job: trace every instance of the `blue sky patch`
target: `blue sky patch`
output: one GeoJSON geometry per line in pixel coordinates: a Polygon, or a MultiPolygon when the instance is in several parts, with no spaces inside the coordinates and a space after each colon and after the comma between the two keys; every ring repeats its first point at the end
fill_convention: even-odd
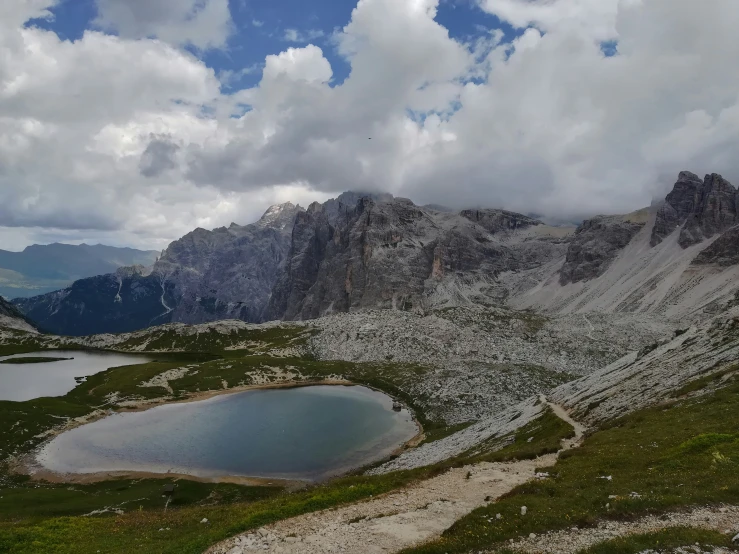
{"type": "MultiPolygon", "coordinates": [[[[260,82],[266,56],[279,53],[290,47],[303,47],[311,42],[322,49],[333,70],[332,86],[342,84],[351,72],[351,65],[337,52],[332,39],[333,34],[348,24],[358,0],[316,0],[309,2],[302,0],[228,0],[235,31],[229,40],[226,48],[201,51],[193,47],[186,47],[190,52],[202,60],[222,78],[224,92],[231,92],[255,86],[260,82]]],[[[482,11],[472,0],[441,0],[436,20],[448,30],[451,37],[463,43],[472,44],[477,40],[489,36],[492,30],[502,30],[503,42],[509,42],[521,34],[522,30],[514,28],[495,17],[482,11]]],[[[52,11],[54,18],[49,20],[35,19],[26,24],[53,31],[62,39],[72,41],[80,39],[86,29],[92,29],[97,12],[94,0],[62,0],[52,11]]],[[[614,46],[604,46],[604,52],[615,50],[614,46]]]]}

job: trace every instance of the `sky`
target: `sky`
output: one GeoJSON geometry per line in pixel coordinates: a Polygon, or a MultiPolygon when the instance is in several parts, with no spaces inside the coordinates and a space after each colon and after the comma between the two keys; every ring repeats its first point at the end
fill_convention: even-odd
{"type": "Polygon", "coordinates": [[[1,0],[0,5],[0,249],[19,250],[32,243],[85,242],[158,249],[195,228],[252,223],[272,204],[290,201],[306,206],[349,190],[390,192],[421,204],[434,203],[453,207],[495,207],[568,219],[636,210],[668,192],[680,171],[717,172],[739,185],[739,40],[739,3],[732,0],[129,0],[1,0]]]}

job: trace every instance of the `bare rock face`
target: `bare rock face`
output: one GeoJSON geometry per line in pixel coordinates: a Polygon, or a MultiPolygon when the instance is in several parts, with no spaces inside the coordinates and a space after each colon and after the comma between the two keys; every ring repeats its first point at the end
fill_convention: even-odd
{"type": "Polygon", "coordinates": [[[270,208],[257,223],[245,226],[234,225],[209,231],[198,229],[171,244],[155,267],[155,272],[161,276],[164,282],[173,284],[172,322],[199,323],[220,319],[238,319],[250,322],[260,321],[271,291],[286,260],[290,244],[293,223],[296,216],[302,209],[288,203],[270,208]]]}
{"type": "Polygon", "coordinates": [[[705,249],[693,260],[692,265],[700,265],[715,264],[724,267],[739,264],[739,226],[735,226],[724,233],[709,246],[705,249]]]}
{"type": "Polygon", "coordinates": [[[492,234],[520,229],[524,229],[533,226],[542,225],[541,221],[517,213],[501,210],[483,209],[485,210],[476,209],[478,210],[463,210],[460,215],[478,224],[492,234]]]}
{"type": "Polygon", "coordinates": [[[560,283],[564,285],[597,278],[606,271],[621,249],[627,246],[638,232],[643,228],[645,224],[632,222],[622,216],[600,216],[583,222],[577,229],[568,249],[565,263],[560,271],[560,283]]]}
{"type": "Polygon", "coordinates": [[[652,235],[651,243],[654,247],[678,228],[682,227],[678,243],[684,248],[691,246],[722,232],[737,224],[737,191],[730,183],[717,174],[707,175],[703,181],[695,174],[682,171],[672,191],[667,195],[665,203],[659,210],[652,235]]]}
{"type": "Polygon", "coordinates": [[[543,224],[533,218],[499,210],[469,210],[455,215],[417,206],[409,200],[384,196],[376,200],[365,195],[352,207],[340,200],[312,206],[297,218],[293,233],[293,242],[285,269],[272,294],[264,319],[312,319],[329,313],[368,308],[390,308],[421,312],[433,306],[456,305],[461,299],[468,303],[495,304],[505,299],[505,292],[495,281],[500,272],[520,269],[550,261],[565,252],[561,240],[532,236],[530,241],[521,240],[517,232],[543,224]]]}

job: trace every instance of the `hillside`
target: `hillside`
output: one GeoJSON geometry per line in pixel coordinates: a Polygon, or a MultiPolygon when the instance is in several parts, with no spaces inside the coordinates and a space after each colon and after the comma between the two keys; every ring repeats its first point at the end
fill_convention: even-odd
{"type": "Polygon", "coordinates": [[[35,326],[13,305],[0,297],[0,329],[10,329],[32,333],[37,333],[35,326]]]}
{"type": "Polygon", "coordinates": [[[7,298],[30,297],[64,288],[79,279],[113,272],[120,267],[135,265],[149,266],[153,264],[160,253],[156,251],[145,251],[101,245],[73,245],[56,243],[47,245],[32,245],[19,252],[0,250],[0,295],[7,298]]]}

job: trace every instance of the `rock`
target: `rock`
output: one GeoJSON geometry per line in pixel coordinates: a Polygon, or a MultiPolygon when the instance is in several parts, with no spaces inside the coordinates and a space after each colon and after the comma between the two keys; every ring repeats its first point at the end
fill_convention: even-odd
{"type": "Polygon", "coordinates": [[[673,189],[667,196],[664,204],[659,210],[652,233],[651,243],[654,247],[685,222],[690,215],[694,213],[699,202],[700,191],[704,184],[697,175],[687,171],[683,171],[679,175],[673,189]]]}
{"type": "Polygon", "coordinates": [[[527,514],[527,508],[526,506],[522,506],[520,512],[522,516],[523,516],[527,514]]]}
{"type": "Polygon", "coordinates": [[[266,319],[304,320],[318,317],[328,313],[380,308],[422,313],[434,307],[472,303],[489,305],[502,302],[508,293],[494,278],[501,272],[537,267],[562,255],[567,243],[546,234],[543,223],[523,215],[497,210],[468,210],[457,214],[443,213],[418,207],[408,200],[397,198],[379,201],[363,196],[355,205],[314,204],[296,219],[290,251],[284,273],[276,284],[265,315],[266,319]],[[526,236],[528,230],[534,227],[544,228],[540,235],[526,236]]]}
{"type": "Polygon", "coordinates": [[[534,226],[543,225],[542,222],[533,218],[516,213],[502,210],[494,210],[488,209],[484,210],[479,209],[475,210],[463,210],[459,215],[476,223],[487,230],[492,234],[523,229],[534,226]]]}
{"type": "Polygon", "coordinates": [[[200,522],[202,524],[206,524],[208,523],[208,519],[207,518],[203,518],[200,522]]]}
{"type": "Polygon", "coordinates": [[[703,186],[697,199],[697,204],[692,214],[688,216],[680,236],[679,243],[685,248],[722,232],[737,223],[736,195],[737,191],[730,183],[717,174],[706,175],[703,186]]]}
{"type": "Polygon", "coordinates": [[[688,172],[681,172],[673,189],[667,196],[664,204],[658,212],[650,243],[655,246],[678,228],[682,227],[679,238],[679,245],[686,248],[723,232],[739,223],[737,216],[737,190],[719,174],[706,175],[703,181],[695,174],[688,172]]]}
{"type": "Polygon", "coordinates": [[[739,542],[739,533],[732,538],[732,542],[739,542]]]}
{"type": "Polygon", "coordinates": [[[715,264],[724,267],[732,266],[739,263],[739,226],[735,226],[725,232],[710,245],[698,254],[698,256],[693,260],[692,265],[700,265],[715,264]]]}
{"type": "Polygon", "coordinates": [[[12,329],[35,334],[38,332],[34,324],[15,306],[0,296],[0,328],[12,329]]]}
{"type": "Polygon", "coordinates": [[[631,222],[628,216],[599,216],[582,223],[577,229],[574,237],[569,245],[565,262],[560,272],[560,284],[565,285],[590,280],[598,277],[606,271],[621,249],[628,245],[633,238],[644,226],[643,222],[631,222]]]}

